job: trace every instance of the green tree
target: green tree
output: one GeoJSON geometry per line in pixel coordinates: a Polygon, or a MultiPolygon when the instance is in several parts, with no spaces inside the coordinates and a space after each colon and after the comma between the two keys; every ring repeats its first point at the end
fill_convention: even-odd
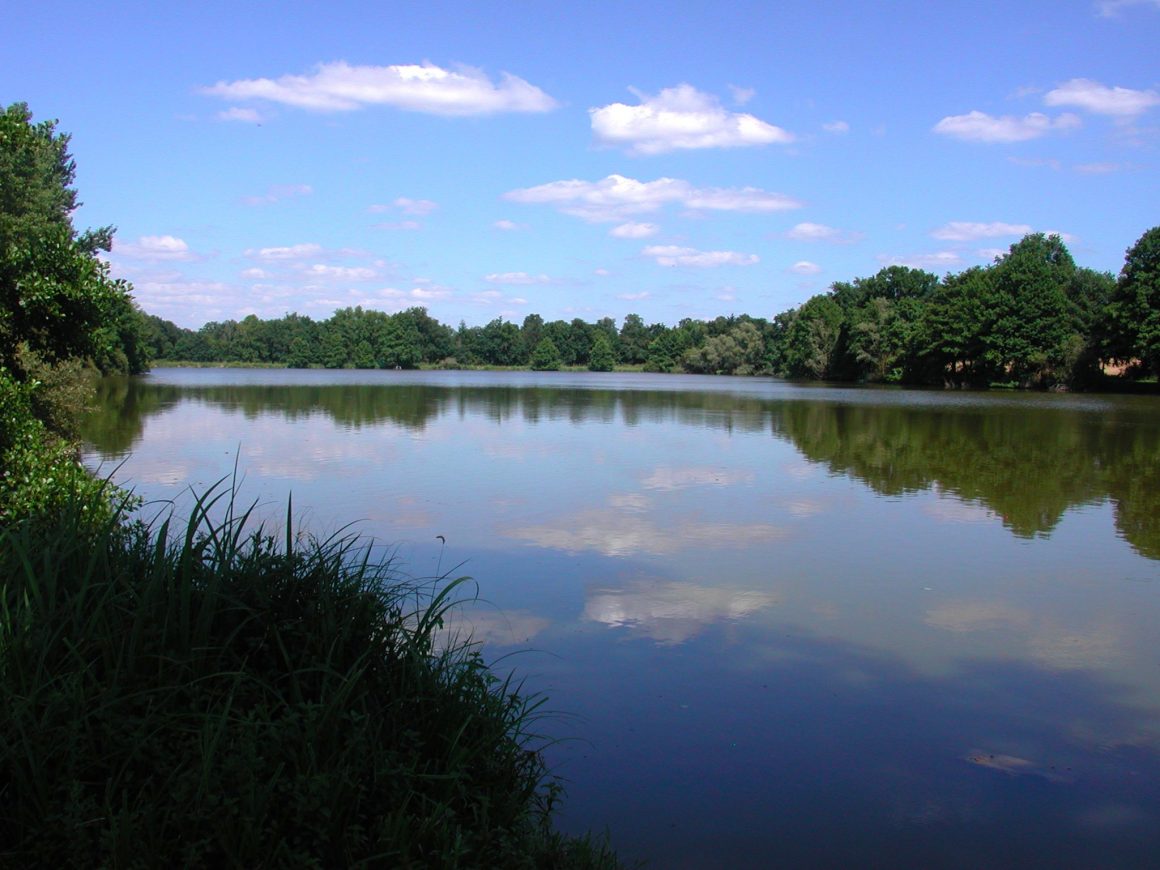
{"type": "Polygon", "coordinates": [[[1160,226],[1147,230],[1127,252],[1106,316],[1107,345],[1110,357],[1122,361],[1139,360],[1143,368],[1160,376],[1160,226]]]}
{"type": "Polygon", "coordinates": [[[541,339],[532,352],[530,359],[531,368],[536,371],[558,371],[561,366],[560,352],[550,338],[545,337],[541,339]]]}
{"type": "MultiPolygon", "coordinates": [[[[18,374],[17,349],[22,343],[48,362],[94,355],[100,348],[100,328],[110,326],[131,307],[128,284],[109,277],[108,268],[95,254],[111,247],[112,227],[78,233],[72,225],[71,214],[79,204],[74,187],[75,164],[68,152],[69,135],[56,133],[55,122],[33,123],[27,105],[18,102],[0,113],[0,365],[18,374]]],[[[114,330],[104,335],[105,341],[120,334],[114,330]]]]}
{"type": "Polygon", "coordinates": [[[795,377],[824,378],[831,372],[843,320],[842,309],[834,299],[827,295],[820,294],[813,297],[801,306],[789,328],[786,341],[785,366],[788,374],[795,377]]]}
{"type": "Polygon", "coordinates": [[[612,342],[605,331],[602,329],[597,331],[593,340],[588,362],[588,370],[593,371],[608,372],[614,369],[616,362],[616,354],[612,342]]]}
{"type": "Polygon", "coordinates": [[[1067,288],[1075,276],[1075,263],[1059,235],[1028,234],[998,260],[993,269],[993,296],[991,314],[983,335],[984,357],[998,376],[1026,385],[1045,384],[1052,379],[1052,370],[1062,362],[1067,340],[1071,333],[1067,288]]]}
{"type": "Polygon", "coordinates": [[[648,356],[648,347],[651,340],[649,331],[639,314],[628,314],[625,318],[619,333],[619,356],[621,361],[627,364],[637,364],[645,362],[648,356]]]}

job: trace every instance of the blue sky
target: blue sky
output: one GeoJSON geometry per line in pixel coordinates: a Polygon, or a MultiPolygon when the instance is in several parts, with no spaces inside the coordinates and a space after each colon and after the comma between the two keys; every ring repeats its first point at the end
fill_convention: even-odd
{"type": "Polygon", "coordinates": [[[768,318],[839,282],[900,262],[942,274],[988,262],[1028,231],[1060,232],[1079,265],[1118,273],[1125,249],[1160,219],[1157,150],[1160,133],[1160,0],[1019,2],[535,3],[503,2],[67,3],[46,1],[7,7],[0,102],[26,101],[37,119],[58,119],[78,164],[79,226],[118,226],[111,262],[144,309],[189,327],[254,313],[266,319],[294,311],[320,319],[347,305],[393,311],[418,305],[451,326],[541,314],[545,319],[639,315],[649,322],[745,313],[768,318]]]}

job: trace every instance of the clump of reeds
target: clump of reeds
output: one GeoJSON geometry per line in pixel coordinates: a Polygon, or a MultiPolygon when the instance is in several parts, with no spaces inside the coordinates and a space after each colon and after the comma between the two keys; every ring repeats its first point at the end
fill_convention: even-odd
{"type": "Polygon", "coordinates": [[[550,814],[560,786],[548,774],[530,731],[541,701],[493,673],[471,643],[437,644],[436,634],[463,581],[450,579],[432,587],[402,579],[365,541],[342,535],[323,540],[293,534],[289,509],[285,534],[271,535],[232,505],[233,492],[213,489],[197,501],[188,521],[131,522],[119,514],[95,531],[65,510],[52,523],[16,521],[0,529],[0,862],[13,866],[335,867],[616,866],[615,859],[600,843],[564,838],[551,830],[550,814]]]}

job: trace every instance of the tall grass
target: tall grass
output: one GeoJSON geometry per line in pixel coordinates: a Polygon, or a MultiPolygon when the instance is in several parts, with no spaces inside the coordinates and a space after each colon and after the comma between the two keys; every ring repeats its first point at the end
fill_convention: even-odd
{"type": "Polygon", "coordinates": [[[216,488],[198,500],[187,521],[131,522],[120,511],[96,530],[65,509],[51,522],[16,521],[0,529],[0,864],[14,866],[349,867],[524,867],[617,866],[604,845],[553,833],[550,814],[560,788],[546,770],[532,732],[541,702],[489,670],[475,645],[437,643],[437,633],[464,580],[446,580],[435,588],[402,579],[367,543],[343,534],[322,541],[293,533],[289,508],[285,534],[272,535],[235,507],[231,490],[216,488]]]}

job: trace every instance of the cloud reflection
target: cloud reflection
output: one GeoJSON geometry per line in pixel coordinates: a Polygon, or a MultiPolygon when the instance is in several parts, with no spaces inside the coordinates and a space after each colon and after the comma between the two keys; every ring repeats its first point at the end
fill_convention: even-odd
{"type": "Polygon", "coordinates": [[[658,467],[641,483],[647,489],[668,491],[697,486],[727,486],[752,483],[756,474],[751,470],[729,470],[722,468],[700,467],[674,468],[658,467]]]}
{"type": "Polygon", "coordinates": [[[666,645],[679,644],[699,634],[712,623],[738,620],[776,603],[779,598],[773,593],[739,589],[709,587],[685,582],[638,580],[623,588],[602,587],[590,589],[583,617],[612,627],[623,628],[666,645]]]}
{"type": "Polygon", "coordinates": [[[595,551],[607,556],[654,555],[668,555],[692,547],[715,548],[745,547],[758,543],[783,539],[787,534],[783,528],[767,524],[705,523],[686,521],[663,527],[636,513],[638,506],[586,511],[562,518],[557,523],[509,528],[501,532],[507,537],[547,549],[554,549],[572,553],[595,551]]]}
{"type": "Polygon", "coordinates": [[[549,619],[525,610],[506,611],[478,610],[455,608],[444,617],[444,625],[441,633],[445,643],[470,639],[474,642],[497,646],[518,646],[526,643],[546,629],[551,623],[549,619]]]}

